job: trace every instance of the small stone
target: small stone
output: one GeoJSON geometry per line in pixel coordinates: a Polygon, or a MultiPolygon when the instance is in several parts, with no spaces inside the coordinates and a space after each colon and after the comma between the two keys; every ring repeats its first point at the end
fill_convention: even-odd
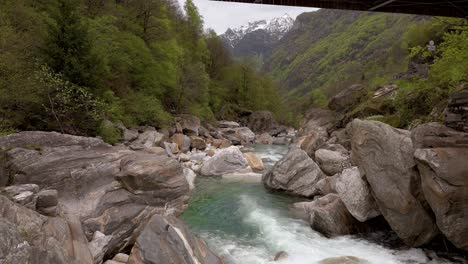
{"type": "Polygon", "coordinates": [[[151,148],[146,148],[145,151],[152,154],[161,155],[166,154],[166,153],[165,149],[164,149],[160,147],[149,147],[151,148]]]}
{"type": "Polygon", "coordinates": [[[289,254],[288,256],[288,253],[284,251],[282,251],[278,252],[276,255],[275,253],[274,261],[281,261],[287,258],[288,258],[289,254]]]}
{"type": "Polygon", "coordinates": [[[44,190],[37,193],[37,202],[36,207],[39,208],[44,208],[56,206],[58,203],[58,194],[57,190],[44,190]]]}
{"type": "Polygon", "coordinates": [[[119,253],[117,254],[116,254],[112,260],[117,262],[126,263],[128,262],[129,256],[129,255],[123,253],[119,253]]]}
{"type": "Polygon", "coordinates": [[[50,206],[52,207],[41,208],[37,208],[37,212],[41,213],[40,214],[48,216],[53,217],[58,215],[58,210],[57,206],[50,206]]]}
{"type": "Polygon", "coordinates": [[[246,152],[248,153],[244,153],[244,156],[247,160],[249,165],[252,169],[252,170],[257,172],[262,171],[265,169],[263,162],[255,153],[251,152],[246,152]]]}
{"type": "Polygon", "coordinates": [[[185,162],[190,161],[190,158],[187,154],[181,153],[178,158],[180,162],[185,162]]]}

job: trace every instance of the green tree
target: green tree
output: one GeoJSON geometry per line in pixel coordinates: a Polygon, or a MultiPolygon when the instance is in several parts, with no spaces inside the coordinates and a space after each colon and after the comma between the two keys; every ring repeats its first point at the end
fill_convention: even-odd
{"type": "Polygon", "coordinates": [[[45,56],[45,61],[50,68],[55,72],[63,74],[63,77],[74,84],[85,87],[96,88],[99,82],[100,68],[100,63],[97,56],[92,52],[92,42],[88,34],[87,28],[84,24],[80,13],[78,0],[57,0],[57,4],[54,10],[51,14],[52,21],[49,23],[48,34],[43,52],[45,56]]]}

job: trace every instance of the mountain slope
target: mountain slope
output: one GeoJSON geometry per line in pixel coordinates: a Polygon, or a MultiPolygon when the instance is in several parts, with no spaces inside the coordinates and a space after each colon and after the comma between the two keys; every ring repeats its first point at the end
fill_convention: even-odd
{"type": "Polygon", "coordinates": [[[230,48],[233,54],[238,57],[259,55],[264,56],[268,56],[275,43],[276,43],[292,28],[294,21],[287,13],[281,17],[275,18],[269,21],[265,20],[262,20],[251,22],[247,25],[234,29],[229,28],[221,37],[228,48],[230,48]]]}
{"type": "Polygon", "coordinates": [[[321,9],[315,12],[301,14],[296,20],[293,27],[280,41],[273,50],[271,55],[266,61],[265,69],[276,77],[280,82],[285,90],[292,96],[301,96],[315,89],[321,89],[326,95],[331,96],[351,84],[357,82],[374,84],[391,78],[398,73],[406,70],[407,64],[406,58],[407,50],[402,46],[404,34],[412,24],[416,23],[425,18],[411,15],[388,14],[365,12],[357,12],[321,9]]]}

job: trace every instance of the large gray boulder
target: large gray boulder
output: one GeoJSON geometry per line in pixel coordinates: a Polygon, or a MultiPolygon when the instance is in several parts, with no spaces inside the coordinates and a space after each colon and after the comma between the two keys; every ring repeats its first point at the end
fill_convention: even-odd
{"type": "Polygon", "coordinates": [[[197,136],[199,135],[200,123],[201,123],[199,118],[195,116],[191,115],[180,115],[175,118],[177,123],[179,124],[182,131],[177,132],[182,133],[188,136],[197,136]]]}
{"type": "Polygon", "coordinates": [[[411,136],[415,149],[420,148],[468,148],[468,133],[460,132],[450,128],[438,123],[433,122],[424,124],[418,126],[412,130],[411,136]]]}
{"type": "Polygon", "coordinates": [[[324,149],[320,149],[315,152],[315,160],[318,164],[324,173],[331,176],[341,172],[345,169],[351,167],[351,163],[349,155],[343,153],[339,151],[335,151],[324,149]]]}
{"type": "Polygon", "coordinates": [[[245,172],[248,167],[248,162],[238,147],[233,146],[226,148],[219,151],[210,159],[203,164],[200,170],[201,175],[206,176],[221,176],[225,174],[233,173],[238,172],[245,172]]]}
{"type": "Polygon", "coordinates": [[[160,215],[154,215],[150,220],[137,239],[129,257],[128,264],[159,264],[163,263],[182,264],[224,264],[223,260],[211,251],[205,243],[192,234],[189,230],[181,221],[174,217],[164,217],[160,215]]]}
{"type": "Polygon", "coordinates": [[[101,140],[101,139],[89,137],[84,137],[65,134],[54,132],[32,131],[25,131],[24,132],[14,133],[0,138],[0,148],[10,149],[13,148],[19,148],[40,149],[46,147],[56,147],[75,146],[90,147],[104,146],[108,145],[101,140]]]}
{"type": "Polygon", "coordinates": [[[328,133],[331,128],[333,128],[336,120],[336,113],[332,111],[324,109],[317,108],[313,108],[308,111],[305,116],[301,122],[300,127],[298,131],[298,136],[305,136],[312,132],[317,132],[323,137],[328,137],[329,133],[328,133]]]}
{"type": "Polygon", "coordinates": [[[178,134],[174,134],[171,138],[171,142],[177,144],[179,150],[184,153],[190,150],[191,144],[191,139],[187,136],[183,134],[177,133],[178,134]]]}
{"type": "Polygon", "coordinates": [[[132,145],[139,146],[143,146],[144,148],[148,148],[160,146],[162,142],[164,139],[164,134],[157,132],[155,128],[151,127],[146,127],[143,133],[139,134],[137,139],[132,142],[132,145]]]}
{"type": "Polygon", "coordinates": [[[0,263],[4,264],[15,263],[28,263],[31,257],[32,251],[31,247],[28,242],[23,239],[20,234],[18,230],[18,226],[16,226],[10,222],[0,217],[0,263]]]}
{"type": "Polygon", "coordinates": [[[169,201],[182,197],[189,192],[189,185],[184,175],[183,168],[176,160],[165,156],[158,156],[156,159],[153,155],[136,154],[123,157],[120,164],[121,171],[116,178],[121,182],[125,189],[133,193],[142,194],[146,194],[155,199],[161,199],[169,201]]]}
{"type": "Polygon", "coordinates": [[[468,216],[467,211],[468,191],[468,148],[436,148],[432,149],[417,149],[414,155],[421,174],[422,190],[436,217],[437,225],[444,235],[457,247],[464,250],[468,250],[468,216]]]}
{"type": "Polygon", "coordinates": [[[255,134],[247,127],[238,127],[234,128],[227,128],[221,129],[222,134],[224,137],[232,142],[236,145],[249,145],[254,143],[255,139],[255,134]]]}
{"type": "Polygon", "coordinates": [[[326,176],[320,169],[318,165],[308,156],[306,152],[296,147],[292,147],[286,155],[280,160],[279,160],[271,170],[263,176],[262,181],[266,187],[270,189],[284,191],[291,194],[308,197],[312,197],[318,193],[318,190],[315,185],[320,180],[326,176]]]}
{"type": "Polygon", "coordinates": [[[409,131],[400,130],[383,123],[375,121],[362,121],[356,118],[346,127],[351,137],[352,153],[353,161],[365,174],[378,205],[380,211],[397,235],[407,244],[411,246],[419,246],[428,242],[437,234],[438,230],[430,214],[423,205],[425,203],[420,184],[420,179],[413,156],[414,151],[409,131]]]}
{"type": "Polygon", "coordinates": [[[378,210],[376,202],[371,193],[368,183],[364,180],[357,167],[353,167],[344,170],[338,177],[335,184],[336,191],[350,213],[359,221],[364,222],[381,214],[378,210]]]}
{"type": "Polygon", "coordinates": [[[315,158],[315,151],[322,147],[326,142],[328,138],[328,135],[322,131],[311,131],[305,136],[300,137],[297,143],[303,151],[304,150],[311,158],[315,158]]]}
{"type": "Polygon", "coordinates": [[[86,264],[94,262],[88,248],[87,241],[80,226],[73,225],[73,222],[62,218],[51,218],[41,215],[34,211],[12,202],[3,196],[0,196],[0,233],[3,233],[0,237],[0,262],[2,259],[2,254],[6,254],[5,258],[9,258],[14,261],[3,263],[27,263],[38,264],[42,263],[61,264],[86,264]],[[29,260],[24,262],[25,257],[29,260]]]}
{"type": "Polygon", "coordinates": [[[257,133],[261,133],[268,132],[272,130],[277,127],[278,127],[278,124],[272,112],[268,111],[257,111],[249,115],[246,120],[245,125],[253,131],[257,133]]]}
{"type": "Polygon", "coordinates": [[[359,102],[360,98],[363,94],[363,92],[365,87],[364,86],[359,84],[355,84],[343,90],[339,93],[331,98],[328,105],[331,110],[335,110],[341,112],[343,112],[349,109],[359,102]]]}
{"type": "Polygon", "coordinates": [[[329,194],[319,198],[311,202],[305,202],[295,203],[292,209],[295,214],[308,221],[313,229],[323,234],[328,237],[331,237],[355,233],[358,222],[347,210],[345,206],[337,194],[329,194]]]}
{"type": "MultiPolygon", "coordinates": [[[[187,203],[189,187],[181,166],[178,162],[163,155],[156,155],[142,151],[138,152],[132,151],[124,147],[112,147],[108,145],[88,146],[84,144],[80,145],[53,147],[44,147],[39,150],[34,149],[14,148],[4,152],[5,161],[3,170],[8,172],[7,176],[11,184],[36,184],[41,188],[58,190],[57,199],[63,213],[76,214],[80,220],[87,238],[90,239],[97,230],[112,237],[106,254],[123,249],[134,241],[139,226],[146,221],[155,213],[160,213],[164,212],[178,214],[183,210],[187,203]]],[[[52,204],[53,196],[50,192],[44,199],[44,205],[52,204]]]]}

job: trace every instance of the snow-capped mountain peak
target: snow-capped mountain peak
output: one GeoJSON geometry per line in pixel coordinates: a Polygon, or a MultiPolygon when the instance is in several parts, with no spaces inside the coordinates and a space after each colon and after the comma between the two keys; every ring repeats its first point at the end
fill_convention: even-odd
{"type": "Polygon", "coordinates": [[[270,34],[274,38],[278,40],[282,38],[292,27],[295,20],[287,14],[280,17],[274,18],[268,21],[266,20],[262,20],[251,22],[238,28],[233,29],[229,28],[222,36],[233,48],[246,34],[259,30],[263,30],[270,34]]]}

